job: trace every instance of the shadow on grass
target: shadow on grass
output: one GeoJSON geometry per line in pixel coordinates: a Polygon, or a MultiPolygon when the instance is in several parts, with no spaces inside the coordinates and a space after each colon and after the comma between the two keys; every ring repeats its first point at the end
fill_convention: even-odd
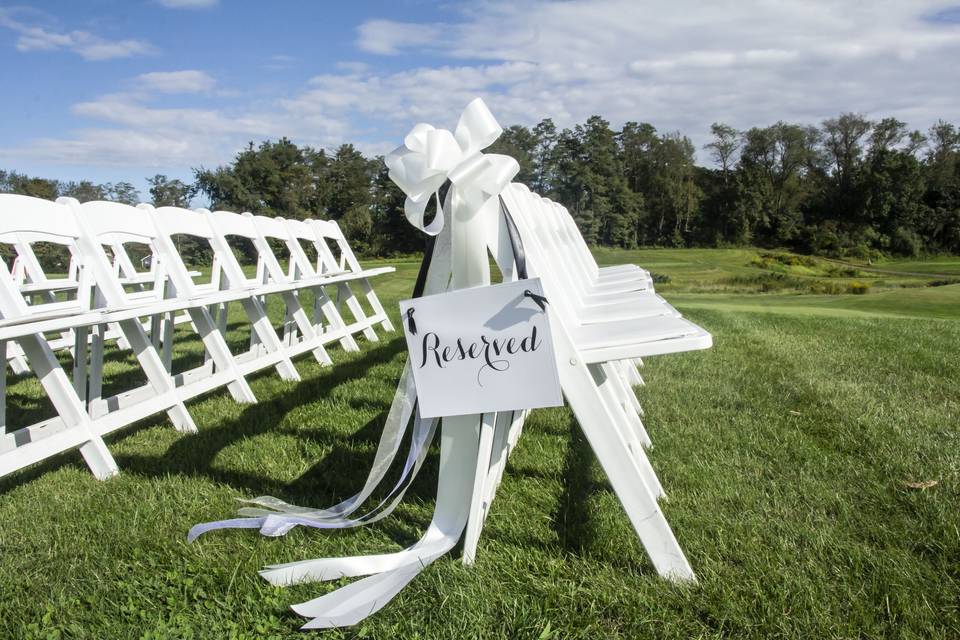
{"type": "MultiPolygon", "coordinates": [[[[254,495],[269,493],[290,501],[325,506],[332,500],[342,499],[359,489],[372,462],[386,416],[388,405],[372,420],[355,432],[346,435],[331,429],[317,428],[306,433],[298,430],[297,437],[306,438],[331,449],[327,455],[292,483],[282,483],[258,474],[213,467],[218,453],[239,441],[277,430],[278,424],[287,413],[331,394],[339,386],[364,377],[371,367],[391,361],[404,347],[403,340],[391,340],[351,361],[337,363],[323,375],[299,382],[289,391],[246,407],[238,417],[206,428],[201,424],[200,432],[178,438],[163,455],[152,456],[118,453],[115,458],[122,473],[131,473],[154,477],[177,475],[207,478],[214,482],[228,484],[242,492],[254,495]]],[[[0,480],[0,495],[53,470],[69,465],[84,466],[76,451],[68,451],[0,480]]],[[[164,424],[167,416],[161,413],[132,425],[110,438],[110,443],[130,436],[144,429],[164,424]]],[[[23,402],[29,413],[36,413],[35,399],[24,397],[23,402]]],[[[274,375],[272,368],[249,378],[274,375]]],[[[129,372],[123,372],[118,375],[128,380],[129,372]]],[[[226,390],[222,388],[212,393],[225,394],[226,390]]],[[[364,402],[366,407],[373,408],[370,402],[364,402]]]]}
{"type": "Polygon", "coordinates": [[[601,488],[590,477],[590,469],[595,459],[594,455],[575,418],[571,418],[569,425],[569,439],[563,469],[560,475],[564,487],[555,510],[552,516],[552,524],[560,544],[565,550],[578,554],[585,551],[596,533],[592,520],[590,507],[591,496],[601,488]]]}

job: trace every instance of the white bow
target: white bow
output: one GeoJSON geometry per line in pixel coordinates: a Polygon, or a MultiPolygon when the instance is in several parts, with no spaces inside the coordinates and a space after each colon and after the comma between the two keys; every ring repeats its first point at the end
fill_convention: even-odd
{"type": "Polygon", "coordinates": [[[417,124],[404,139],[404,143],[385,157],[391,179],[406,193],[405,214],[409,222],[429,235],[437,235],[444,227],[443,209],[438,205],[436,215],[429,225],[424,225],[424,215],[430,199],[449,178],[471,206],[479,208],[488,198],[499,194],[520,170],[516,160],[508,156],[495,154],[484,154],[480,151],[493,143],[502,134],[502,129],[482,100],[478,97],[468,104],[460,118],[454,133],[423,123],[417,124]]]}

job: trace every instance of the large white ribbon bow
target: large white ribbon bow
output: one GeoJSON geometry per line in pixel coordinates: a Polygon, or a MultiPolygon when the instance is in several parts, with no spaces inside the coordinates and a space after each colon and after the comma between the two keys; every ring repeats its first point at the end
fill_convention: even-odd
{"type": "Polygon", "coordinates": [[[391,179],[406,193],[405,214],[409,222],[429,235],[437,235],[444,227],[443,209],[438,205],[436,216],[428,225],[424,223],[424,216],[431,196],[435,195],[448,178],[472,207],[478,207],[489,198],[500,193],[519,171],[519,164],[512,157],[496,154],[484,154],[480,151],[493,143],[502,134],[502,129],[481,98],[477,98],[469,103],[461,115],[454,132],[422,123],[415,125],[405,139],[403,144],[385,157],[391,179]]]}

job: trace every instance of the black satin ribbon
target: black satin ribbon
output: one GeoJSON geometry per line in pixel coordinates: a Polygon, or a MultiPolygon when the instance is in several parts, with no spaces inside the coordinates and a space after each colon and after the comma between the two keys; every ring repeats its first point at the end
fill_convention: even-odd
{"type": "Polygon", "coordinates": [[[524,280],[528,278],[523,243],[515,223],[508,209],[502,196],[499,196],[500,208],[504,216],[509,240],[511,245],[517,269],[518,279],[524,280]]]}
{"type": "Polygon", "coordinates": [[[546,297],[534,293],[528,289],[524,291],[524,296],[530,298],[540,307],[542,311],[546,311],[546,304],[548,304],[548,301],[546,297]]]}
{"type": "Polygon", "coordinates": [[[407,316],[408,328],[409,332],[413,335],[416,335],[417,331],[416,324],[414,318],[414,308],[410,307],[407,311],[406,316],[407,316]]]}
{"type": "MultiPolygon", "coordinates": [[[[502,196],[499,196],[500,207],[504,217],[508,236],[516,265],[518,279],[523,280],[528,279],[524,247],[519,232],[502,196]]],[[[533,299],[536,304],[540,307],[542,311],[546,311],[546,305],[548,301],[546,297],[534,293],[529,290],[524,290],[524,296],[533,299]]]]}

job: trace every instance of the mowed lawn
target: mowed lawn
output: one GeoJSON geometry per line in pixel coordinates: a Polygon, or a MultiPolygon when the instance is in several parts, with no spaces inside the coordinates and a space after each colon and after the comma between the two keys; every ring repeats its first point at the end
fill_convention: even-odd
{"type": "MultiPolygon", "coordinates": [[[[960,285],[926,286],[935,277],[871,275],[872,289],[862,296],[749,291],[757,251],[745,250],[599,251],[602,262],[635,262],[667,277],[657,288],[688,317],[714,333],[713,350],[648,359],[641,373],[647,384],[637,390],[654,447],[649,454],[670,498],[663,508],[700,581],[694,585],[674,585],[658,578],[568,409],[533,411],[487,521],[475,566],[465,568],[454,554],[433,563],[385,609],[354,628],[322,633],[324,637],[417,638],[960,638],[960,285]],[[926,490],[909,486],[935,480],[926,490]]],[[[182,436],[161,416],[108,438],[122,473],[108,482],[95,481],[74,452],[0,480],[0,638],[296,638],[302,621],[287,606],[322,594],[347,581],[274,589],[255,574],[265,564],[317,557],[398,550],[417,540],[430,520],[436,488],[436,450],[396,514],[370,527],[338,532],[296,530],[281,539],[267,539],[252,531],[214,532],[189,545],[185,534],[194,523],[233,516],[237,498],[271,494],[295,503],[324,508],[352,494],[363,484],[405,356],[402,338],[377,331],[384,338],[354,355],[331,349],[336,366],[322,369],[308,356],[296,362],[304,380],[286,383],[269,370],[251,380],[259,404],[240,406],[223,390],[189,404],[200,432],[182,436]]],[[[34,380],[10,378],[10,423],[45,415],[47,404],[34,380]]],[[[389,311],[411,290],[417,261],[393,261],[399,272],[374,283],[389,311]]],[[[960,273],[955,260],[935,267],[899,261],[890,271],[926,274],[960,273]]],[[[118,384],[136,376],[124,353],[115,353],[107,371],[118,384]]],[[[196,362],[200,352],[182,328],[177,362],[196,362]]],[[[248,333],[235,309],[230,337],[240,350],[248,333]]]]}

